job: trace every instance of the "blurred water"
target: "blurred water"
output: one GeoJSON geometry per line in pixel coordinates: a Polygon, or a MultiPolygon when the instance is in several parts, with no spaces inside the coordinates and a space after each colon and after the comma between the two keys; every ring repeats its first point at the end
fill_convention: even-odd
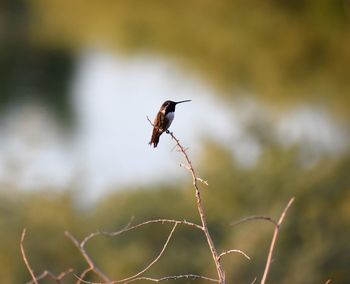
{"type": "Polygon", "coordinates": [[[69,135],[62,129],[53,116],[43,105],[34,102],[18,105],[7,115],[1,126],[0,157],[0,183],[23,189],[33,189],[45,187],[60,188],[74,187],[84,192],[85,196],[94,199],[109,190],[155,182],[171,182],[183,176],[185,172],[178,167],[182,157],[172,150],[174,144],[166,134],[162,136],[158,148],[154,149],[148,145],[152,129],[145,116],[153,119],[163,101],[169,100],[193,99],[191,103],[178,106],[175,119],[171,128],[185,145],[189,147],[195,163],[205,139],[211,139],[232,149],[233,156],[241,166],[249,167],[255,163],[263,150],[264,142],[254,129],[266,132],[266,137],[287,147],[301,142],[301,152],[305,160],[317,161],[323,155],[338,155],[348,150],[349,137],[346,126],[335,121],[324,108],[304,105],[283,113],[277,113],[262,102],[257,101],[249,94],[237,94],[235,101],[226,101],[215,94],[215,91],[194,75],[185,73],[180,67],[162,58],[146,56],[123,58],[101,50],[86,50],[77,56],[77,66],[71,90],[71,101],[76,118],[73,130],[69,135]]]}

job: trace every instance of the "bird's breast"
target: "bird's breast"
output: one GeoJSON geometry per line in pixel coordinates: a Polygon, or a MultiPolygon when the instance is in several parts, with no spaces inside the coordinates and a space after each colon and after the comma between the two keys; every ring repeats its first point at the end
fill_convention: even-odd
{"type": "Polygon", "coordinates": [[[175,114],[174,112],[170,112],[165,115],[166,125],[165,129],[168,129],[170,126],[174,118],[174,114],[175,114]]]}
{"type": "Polygon", "coordinates": [[[170,120],[170,124],[173,120],[174,118],[174,112],[170,112],[166,114],[166,118],[169,122],[170,120]]]}

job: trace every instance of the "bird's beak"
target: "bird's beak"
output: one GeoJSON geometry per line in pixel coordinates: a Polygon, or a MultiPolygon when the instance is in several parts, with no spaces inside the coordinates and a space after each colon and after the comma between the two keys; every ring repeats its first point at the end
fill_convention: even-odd
{"type": "Polygon", "coordinates": [[[176,102],[176,104],[187,102],[193,101],[191,100],[184,100],[182,101],[176,102]]]}

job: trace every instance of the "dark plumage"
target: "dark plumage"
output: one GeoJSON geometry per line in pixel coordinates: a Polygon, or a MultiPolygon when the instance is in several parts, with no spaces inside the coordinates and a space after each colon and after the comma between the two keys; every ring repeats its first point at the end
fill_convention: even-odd
{"type": "Polygon", "coordinates": [[[176,105],[180,103],[187,102],[191,101],[192,100],[187,100],[176,102],[168,100],[162,104],[162,105],[154,121],[153,126],[153,130],[151,140],[149,143],[151,145],[153,144],[154,148],[158,146],[160,135],[167,131],[171,124],[174,118],[175,110],[176,105]]]}

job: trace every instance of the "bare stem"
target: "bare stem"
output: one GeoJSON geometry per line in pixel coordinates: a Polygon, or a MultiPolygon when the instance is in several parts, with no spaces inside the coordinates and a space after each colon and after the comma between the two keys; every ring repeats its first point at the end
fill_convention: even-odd
{"type": "Polygon", "coordinates": [[[24,228],[22,232],[20,244],[21,254],[22,252],[22,257],[27,268],[33,280],[34,284],[38,284],[38,282],[36,278],[32,268],[30,266],[29,262],[25,253],[24,247],[23,245],[26,233],[26,228],[24,228]]]}
{"type": "Polygon", "coordinates": [[[146,281],[154,282],[158,283],[159,282],[172,280],[189,279],[193,280],[200,279],[212,282],[219,282],[219,280],[203,276],[199,275],[191,274],[187,274],[185,275],[180,275],[168,276],[160,278],[142,277],[135,278],[127,282],[125,282],[125,284],[129,283],[143,280],[146,281]]]}
{"type": "MultiPolygon", "coordinates": [[[[45,279],[47,276],[58,283],[63,283],[62,280],[66,276],[74,271],[72,268],[69,269],[63,272],[56,276],[51,272],[47,270],[43,271],[40,275],[36,277],[36,280],[39,281],[45,279]]],[[[28,282],[27,283],[27,284],[31,284],[35,283],[33,279],[32,281],[28,282]]]]}
{"type": "Polygon", "coordinates": [[[209,232],[202,203],[201,198],[200,191],[197,182],[199,179],[196,174],[185,148],[181,145],[180,141],[176,138],[172,132],[167,131],[175,141],[180,151],[183,155],[187,163],[186,168],[191,172],[193,183],[195,190],[195,194],[197,203],[197,207],[204,233],[214,261],[217,272],[220,284],[225,284],[225,274],[220,262],[220,257],[219,257],[213,241],[209,232]]]}
{"type": "MultiPolygon", "coordinates": [[[[175,230],[179,222],[175,222],[173,227],[168,236],[161,250],[157,256],[143,269],[137,273],[133,275],[126,278],[115,281],[107,280],[106,282],[111,284],[114,283],[130,283],[139,280],[143,280],[154,279],[156,278],[140,277],[140,276],[152,267],[161,257],[166,249],[175,230]]],[[[84,271],[80,276],[77,276],[79,283],[83,282],[84,283],[95,283],[93,282],[85,281],[83,278],[88,271],[93,270],[92,268],[92,264],[90,264],[91,260],[87,261],[89,264],[90,268],[85,270],[84,271]]],[[[68,235],[76,245],[79,244],[71,235],[68,235]]],[[[80,248],[81,253],[83,253],[81,250],[80,248]]],[[[177,277],[179,276],[174,276],[177,277]]],[[[169,280],[171,279],[170,277],[169,280]]]]}
{"type": "MultiPolygon", "coordinates": [[[[79,241],[72,235],[67,231],[66,230],[65,234],[73,243],[77,248],[80,252],[89,266],[89,267],[82,272],[79,278],[83,278],[86,274],[87,272],[92,271],[96,273],[103,281],[107,282],[111,282],[111,279],[102,271],[97,267],[91,258],[86,251],[84,247],[84,246],[86,242],[86,237],[83,242],[79,243],[79,241]]],[[[91,238],[91,234],[87,237],[91,238]]],[[[77,283],[81,282],[79,279],[77,283]]]]}
{"type": "Polygon", "coordinates": [[[272,240],[271,241],[270,247],[266,263],[265,268],[261,282],[261,284],[265,284],[270,267],[272,258],[272,256],[275,245],[278,235],[280,227],[282,223],[289,208],[292,204],[294,200],[294,196],[293,198],[291,198],[286,206],[283,211],[276,225],[275,224],[275,228],[272,240]]]}
{"type": "Polygon", "coordinates": [[[149,220],[132,226],[130,225],[118,231],[112,232],[100,232],[101,234],[109,236],[117,236],[128,231],[136,229],[142,226],[155,223],[159,223],[164,224],[164,223],[181,224],[194,227],[198,229],[203,230],[203,229],[200,225],[184,220],[164,219],[156,219],[154,220],[149,220]]]}
{"type": "Polygon", "coordinates": [[[249,260],[250,260],[250,258],[246,253],[241,250],[235,249],[230,249],[232,250],[228,250],[221,253],[218,257],[220,260],[221,258],[221,257],[226,255],[229,254],[234,253],[238,253],[242,255],[249,260]]]}
{"type": "Polygon", "coordinates": [[[62,283],[62,279],[68,275],[69,274],[73,272],[73,269],[71,268],[63,272],[62,272],[58,275],[57,276],[51,272],[47,270],[43,271],[39,276],[35,276],[34,272],[30,265],[24,249],[24,241],[26,234],[26,229],[24,228],[22,232],[20,244],[20,247],[23,260],[31,276],[32,280],[26,283],[29,284],[36,284],[40,283],[38,281],[43,279],[47,277],[51,277],[50,278],[58,283],[62,283]]]}
{"type": "Polygon", "coordinates": [[[255,216],[251,216],[243,218],[235,222],[231,223],[231,226],[235,226],[248,221],[257,220],[265,220],[270,222],[275,226],[277,226],[277,222],[271,218],[267,216],[259,215],[253,215],[255,216]]]}
{"type": "Polygon", "coordinates": [[[160,252],[154,260],[142,270],[139,272],[131,276],[117,281],[113,281],[112,283],[118,283],[123,282],[128,283],[127,281],[131,282],[131,280],[140,276],[141,275],[153,266],[160,258],[164,252],[167,247],[170,240],[178,224],[179,223],[175,223],[169,235],[160,252]]]}

